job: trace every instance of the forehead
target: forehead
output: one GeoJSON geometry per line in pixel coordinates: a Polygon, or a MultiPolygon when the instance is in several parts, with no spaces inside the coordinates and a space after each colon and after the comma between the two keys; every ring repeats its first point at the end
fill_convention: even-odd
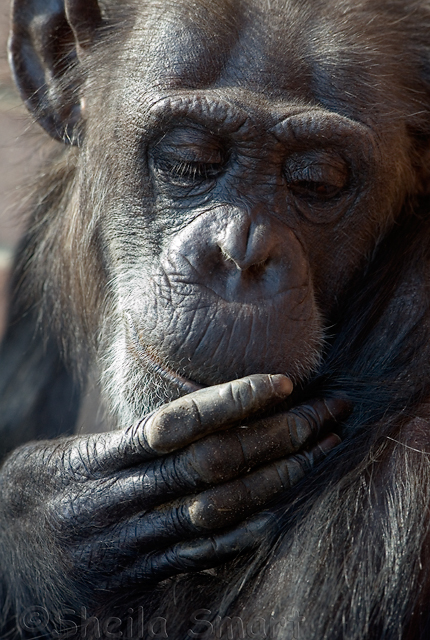
{"type": "Polygon", "coordinates": [[[136,35],[140,31],[144,41],[149,44],[148,54],[155,64],[149,63],[147,71],[152,80],[183,84],[188,83],[191,89],[228,84],[261,86],[268,83],[274,84],[282,79],[283,85],[288,78],[297,76],[297,64],[304,59],[299,53],[300,46],[294,51],[295,34],[303,34],[306,20],[303,12],[296,12],[293,2],[280,3],[254,1],[234,2],[216,0],[209,2],[188,2],[184,1],[164,4],[163,11],[159,12],[160,4],[150,3],[147,14],[139,17],[136,24],[136,35]],[[296,20],[292,19],[291,13],[296,13],[296,20]],[[295,73],[289,73],[289,69],[295,69],[295,73]]]}
{"type": "Polygon", "coordinates": [[[219,83],[253,83],[261,87],[284,90],[292,83],[297,86],[297,77],[303,77],[302,82],[309,78],[315,65],[330,67],[343,66],[356,62],[361,51],[361,58],[377,57],[381,47],[387,63],[387,53],[391,46],[399,48],[398,35],[395,29],[391,35],[387,23],[395,23],[397,15],[393,3],[327,0],[207,0],[177,0],[146,3],[144,9],[138,12],[134,30],[136,53],[141,55],[149,73],[153,70],[159,79],[188,81],[195,86],[219,83]]]}
{"type": "Polygon", "coordinates": [[[150,92],[163,93],[178,90],[226,89],[239,92],[244,90],[276,102],[283,101],[292,104],[319,106],[362,121],[405,112],[408,108],[415,112],[414,98],[408,97],[407,85],[411,82],[416,94],[417,85],[413,56],[406,54],[411,36],[408,20],[415,11],[414,25],[416,30],[416,4],[413,12],[406,2],[393,0],[150,0],[136,3],[135,19],[119,54],[128,68],[124,77],[124,65],[117,66],[123,76],[118,79],[124,101],[144,104],[150,92]]]}

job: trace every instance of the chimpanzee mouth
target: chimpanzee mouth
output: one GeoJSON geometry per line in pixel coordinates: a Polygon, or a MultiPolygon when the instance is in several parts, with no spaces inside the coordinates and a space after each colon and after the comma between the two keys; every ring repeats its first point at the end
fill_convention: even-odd
{"type": "Polygon", "coordinates": [[[169,384],[173,385],[185,394],[191,393],[204,388],[204,386],[182,376],[174,370],[164,364],[157,356],[151,347],[143,344],[140,340],[132,319],[130,315],[126,312],[127,321],[128,319],[129,339],[127,342],[134,356],[143,363],[148,368],[169,384]]]}

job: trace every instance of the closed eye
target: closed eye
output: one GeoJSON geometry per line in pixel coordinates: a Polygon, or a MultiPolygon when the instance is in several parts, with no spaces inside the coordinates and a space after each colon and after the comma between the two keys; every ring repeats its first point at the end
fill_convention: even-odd
{"type": "Polygon", "coordinates": [[[213,180],[217,178],[221,173],[223,168],[221,163],[188,162],[184,161],[172,162],[165,159],[163,161],[157,163],[157,169],[163,173],[165,178],[170,175],[173,180],[178,180],[188,183],[195,183],[213,180]]]}
{"type": "Polygon", "coordinates": [[[291,192],[296,195],[315,199],[326,200],[334,198],[339,194],[343,187],[318,181],[305,180],[289,181],[288,186],[291,192]]]}
{"type": "Polygon", "coordinates": [[[151,153],[155,169],[162,180],[177,186],[192,187],[212,181],[218,177],[222,172],[227,159],[227,153],[223,142],[219,137],[204,129],[192,126],[176,126],[164,134],[153,147],[151,153]]]}
{"type": "Polygon", "coordinates": [[[303,155],[295,154],[288,159],[284,169],[284,175],[289,189],[296,197],[322,203],[335,198],[347,187],[349,180],[349,173],[347,165],[342,158],[323,152],[314,151],[303,155]]]}

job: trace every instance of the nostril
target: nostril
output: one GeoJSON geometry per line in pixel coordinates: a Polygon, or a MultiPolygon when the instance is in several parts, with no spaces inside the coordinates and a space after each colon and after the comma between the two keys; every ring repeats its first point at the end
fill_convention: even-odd
{"type": "Polygon", "coordinates": [[[223,261],[228,264],[229,263],[233,266],[240,271],[246,271],[250,273],[260,273],[266,269],[269,264],[271,260],[270,255],[256,262],[252,256],[247,256],[240,258],[239,257],[230,255],[225,249],[224,247],[219,245],[220,254],[223,261]]]}
{"type": "Polygon", "coordinates": [[[267,269],[271,261],[271,257],[268,257],[257,263],[251,265],[248,269],[251,273],[259,273],[267,269]]]}
{"type": "Polygon", "coordinates": [[[247,271],[251,268],[258,273],[266,267],[268,261],[279,241],[278,235],[274,234],[270,219],[264,218],[264,220],[243,212],[236,212],[236,215],[231,218],[225,228],[221,230],[217,240],[217,244],[221,251],[221,257],[226,265],[233,263],[240,272],[247,271]]]}

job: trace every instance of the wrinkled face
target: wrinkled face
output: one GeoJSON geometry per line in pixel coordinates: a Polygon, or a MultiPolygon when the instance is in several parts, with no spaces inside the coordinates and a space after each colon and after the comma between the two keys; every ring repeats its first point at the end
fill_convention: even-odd
{"type": "MultiPolygon", "coordinates": [[[[315,59],[300,57],[300,23],[292,34],[289,20],[281,21],[268,39],[268,16],[255,7],[244,14],[235,13],[236,29],[232,30],[207,9],[189,15],[177,5],[161,17],[155,10],[137,22],[122,53],[121,72],[111,71],[103,93],[94,95],[94,102],[109,101],[114,107],[86,141],[88,175],[97,176],[98,193],[103,192],[99,224],[115,319],[108,327],[103,356],[108,363],[107,383],[125,421],[138,418],[150,407],[196,388],[253,373],[285,373],[295,380],[305,380],[318,366],[328,325],[334,323],[336,303],[353,275],[363,266],[385,227],[391,222],[405,196],[406,148],[403,130],[374,122],[375,112],[353,103],[349,111],[342,92],[341,109],[332,108],[336,97],[336,67],[328,107],[322,99],[315,59]]],[[[89,202],[91,187],[83,179],[89,202]]],[[[91,119],[91,101],[86,108],[91,119]]]]}

